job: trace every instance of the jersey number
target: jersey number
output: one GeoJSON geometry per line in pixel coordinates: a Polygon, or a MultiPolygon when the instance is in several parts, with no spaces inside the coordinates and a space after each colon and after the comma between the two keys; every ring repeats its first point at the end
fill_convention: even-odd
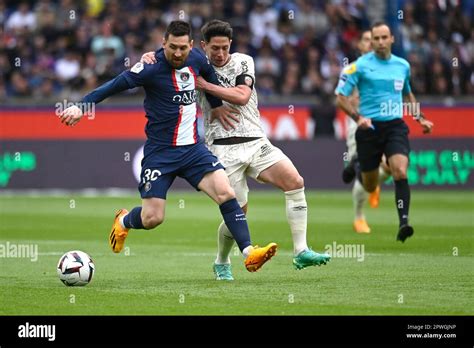
{"type": "Polygon", "coordinates": [[[147,169],[144,171],[143,180],[143,184],[144,184],[148,181],[153,181],[157,180],[158,176],[161,176],[161,172],[160,171],[156,169],[152,170],[151,169],[147,169]]]}

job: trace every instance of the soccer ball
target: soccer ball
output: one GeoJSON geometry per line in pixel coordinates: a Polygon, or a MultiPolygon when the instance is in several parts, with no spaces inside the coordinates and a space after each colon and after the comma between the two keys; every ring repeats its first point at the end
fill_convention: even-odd
{"type": "Polygon", "coordinates": [[[89,255],[81,251],[69,251],[62,256],[59,261],[57,267],[57,272],[60,280],[67,286],[85,286],[92,280],[95,270],[95,266],[89,255]]]}

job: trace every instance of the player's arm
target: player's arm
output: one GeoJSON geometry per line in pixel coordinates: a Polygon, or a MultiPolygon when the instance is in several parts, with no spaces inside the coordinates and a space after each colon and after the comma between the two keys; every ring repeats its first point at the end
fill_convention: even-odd
{"type": "Polygon", "coordinates": [[[371,121],[371,119],[365,117],[358,112],[357,108],[351,99],[351,97],[359,82],[359,75],[360,73],[357,69],[356,63],[353,63],[343,69],[341,73],[339,81],[335,91],[336,97],[336,105],[354,120],[361,129],[373,128],[371,121]]]}
{"type": "MultiPolygon", "coordinates": [[[[221,123],[225,130],[229,130],[236,127],[235,126],[234,122],[240,122],[237,116],[240,112],[228,105],[223,105],[221,99],[209,93],[205,93],[206,98],[212,108],[210,118],[210,122],[217,120],[221,123]]],[[[218,79],[216,73],[214,69],[205,56],[203,56],[203,62],[201,66],[200,73],[204,80],[210,83],[215,85],[219,85],[218,79]]]]}
{"type": "Polygon", "coordinates": [[[145,70],[143,64],[137,63],[131,70],[125,71],[113,79],[98,87],[87,95],[76,105],[66,108],[59,116],[61,122],[69,126],[73,126],[79,122],[88,106],[97,104],[109,97],[116,94],[129,89],[144,85],[149,74],[148,72],[141,72],[145,70]]]}
{"type": "Polygon", "coordinates": [[[411,90],[411,87],[409,82],[410,78],[410,70],[408,67],[407,71],[407,75],[405,79],[403,88],[402,92],[404,101],[409,103],[413,112],[412,116],[418,121],[423,129],[423,134],[427,134],[431,133],[434,125],[431,121],[427,120],[422,112],[418,106],[419,104],[411,90]]]}
{"type": "Polygon", "coordinates": [[[249,101],[255,81],[255,71],[253,59],[247,56],[242,62],[242,73],[235,78],[235,87],[227,88],[218,85],[207,83],[204,81],[200,80],[197,87],[230,103],[242,106],[246,105],[249,101]]]}
{"type": "Polygon", "coordinates": [[[243,81],[242,84],[237,85],[234,87],[230,87],[228,88],[213,84],[205,81],[200,75],[197,80],[197,88],[203,91],[219,98],[225,101],[233,104],[242,106],[247,104],[250,98],[252,90],[253,84],[253,79],[251,83],[252,88],[243,81]]]}

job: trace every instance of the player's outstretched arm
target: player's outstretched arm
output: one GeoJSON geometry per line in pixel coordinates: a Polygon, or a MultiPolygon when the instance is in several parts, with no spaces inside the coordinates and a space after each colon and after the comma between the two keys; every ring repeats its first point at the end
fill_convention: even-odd
{"type": "Polygon", "coordinates": [[[131,71],[125,71],[113,79],[100,86],[85,96],[77,106],[72,106],[64,110],[59,116],[61,122],[69,126],[73,126],[80,121],[84,113],[85,109],[89,105],[94,105],[99,103],[105,99],[111,96],[128,89],[143,85],[145,80],[146,76],[139,77],[138,75],[143,69],[137,69],[135,65],[131,71]]]}
{"type": "Polygon", "coordinates": [[[197,79],[197,89],[201,90],[217,97],[225,101],[233,104],[242,106],[247,104],[250,98],[252,90],[249,86],[245,85],[240,85],[233,87],[228,88],[213,84],[206,81],[203,77],[199,76],[197,79]]]}
{"type": "Polygon", "coordinates": [[[414,112],[412,115],[420,124],[423,130],[423,134],[428,134],[432,132],[432,129],[434,125],[431,121],[427,120],[424,115],[417,106],[418,104],[416,98],[412,92],[407,93],[409,94],[404,95],[404,100],[409,102],[412,107],[411,109],[414,110],[418,110],[418,112],[414,112]]]}

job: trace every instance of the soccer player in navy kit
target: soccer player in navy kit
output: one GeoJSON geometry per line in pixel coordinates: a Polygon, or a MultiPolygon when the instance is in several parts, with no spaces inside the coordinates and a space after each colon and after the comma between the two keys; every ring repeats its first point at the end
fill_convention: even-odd
{"type": "MultiPolygon", "coordinates": [[[[237,201],[223,167],[217,159],[200,140],[196,130],[197,116],[196,95],[195,88],[198,74],[213,83],[218,83],[215,72],[205,56],[197,50],[192,49],[191,31],[189,23],[181,21],[172,21],[167,29],[163,41],[163,48],[156,53],[158,63],[153,65],[135,64],[129,71],[125,71],[112,80],[106,83],[84,97],[80,105],[99,102],[112,95],[122,91],[140,86],[144,87],[146,94],[144,106],[148,120],[145,131],[148,139],[145,144],[139,188],[143,206],[134,208],[129,212],[123,208],[116,213],[109,239],[112,250],[118,254],[123,248],[129,229],[151,229],[163,223],[167,192],[176,176],[183,177],[195,188],[208,194],[218,205],[225,221],[245,258],[245,265],[248,271],[255,272],[276,253],[277,246],[274,242],[260,248],[251,246],[249,231],[245,215],[237,201]]],[[[84,112],[78,106],[73,106],[60,113],[61,122],[73,127],[81,118],[84,112]]],[[[228,111],[222,105],[222,101],[209,95],[208,100],[217,116],[228,111]]]]}

